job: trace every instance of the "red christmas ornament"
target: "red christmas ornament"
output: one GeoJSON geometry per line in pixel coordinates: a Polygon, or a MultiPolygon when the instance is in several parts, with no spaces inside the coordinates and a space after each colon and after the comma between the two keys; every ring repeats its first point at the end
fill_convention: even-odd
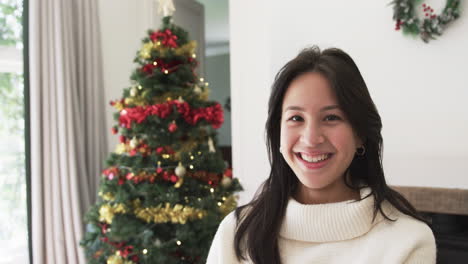
{"type": "Polygon", "coordinates": [[[116,127],[112,127],[111,130],[112,134],[117,134],[118,133],[118,129],[116,127]]]}
{"type": "Polygon", "coordinates": [[[107,224],[103,223],[105,224],[100,224],[101,226],[101,230],[102,234],[106,234],[107,233],[108,225],[109,224],[107,224]]]}
{"type": "Polygon", "coordinates": [[[126,178],[127,180],[131,180],[135,175],[134,174],[130,172],[131,173],[127,173],[126,178]]]}
{"type": "Polygon", "coordinates": [[[163,169],[159,167],[156,169],[157,174],[158,173],[159,174],[163,172],[163,169]]]}
{"type": "Polygon", "coordinates": [[[121,178],[119,178],[118,183],[118,185],[123,185],[125,183],[125,179],[121,178]]]}
{"type": "Polygon", "coordinates": [[[176,183],[178,181],[179,177],[173,174],[170,176],[170,180],[172,183],[176,183]]]}
{"type": "Polygon", "coordinates": [[[121,143],[125,143],[126,139],[126,137],[121,135],[120,137],[119,135],[119,142],[121,143]]]}
{"type": "Polygon", "coordinates": [[[233,174],[232,176],[232,169],[229,168],[225,170],[224,175],[227,177],[232,178],[233,174]]]}
{"type": "Polygon", "coordinates": [[[178,128],[176,123],[175,122],[171,122],[173,123],[169,124],[168,128],[169,132],[173,133],[174,132],[178,129],[176,128],[178,128]]]}

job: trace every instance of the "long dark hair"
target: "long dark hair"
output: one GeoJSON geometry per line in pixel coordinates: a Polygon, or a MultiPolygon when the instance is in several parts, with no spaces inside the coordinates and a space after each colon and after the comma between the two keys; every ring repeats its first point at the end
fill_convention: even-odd
{"type": "Polygon", "coordinates": [[[335,48],[327,49],[322,52],[316,46],[302,50],[297,57],[287,63],[278,73],[273,84],[269,101],[268,118],[266,124],[266,131],[267,147],[271,169],[269,177],[263,184],[251,202],[237,209],[235,213],[238,221],[234,244],[237,258],[244,261],[248,258],[256,264],[281,264],[278,243],[278,236],[289,198],[296,192],[299,183],[298,179],[279,152],[280,142],[280,125],[282,104],[285,93],[292,81],[301,74],[308,72],[315,72],[320,74],[328,80],[337,98],[339,104],[350,122],[355,133],[363,140],[366,152],[363,156],[355,156],[346,173],[349,177],[345,177],[346,185],[354,190],[358,190],[364,186],[370,187],[375,201],[374,218],[380,212],[387,219],[392,221],[382,209],[382,202],[386,200],[403,213],[419,220],[425,221],[404,197],[389,187],[385,180],[382,165],[382,156],[383,142],[381,134],[382,125],[380,117],[358,68],[350,56],[341,50],[335,48]]]}

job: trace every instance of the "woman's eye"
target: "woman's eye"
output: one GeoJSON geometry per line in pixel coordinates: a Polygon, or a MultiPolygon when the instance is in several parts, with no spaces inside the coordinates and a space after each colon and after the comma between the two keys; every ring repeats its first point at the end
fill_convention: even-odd
{"type": "Polygon", "coordinates": [[[289,120],[294,121],[303,121],[303,118],[299,116],[296,115],[291,117],[290,116],[289,120]]]}
{"type": "Polygon", "coordinates": [[[334,121],[341,120],[341,118],[339,116],[335,115],[328,115],[325,117],[325,121],[334,121]]]}

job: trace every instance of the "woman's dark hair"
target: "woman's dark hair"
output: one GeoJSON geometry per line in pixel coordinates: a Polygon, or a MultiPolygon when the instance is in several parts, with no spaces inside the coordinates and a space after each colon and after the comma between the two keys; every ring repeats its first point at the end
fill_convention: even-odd
{"type": "Polygon", "coordinates": [[[237,209],[235,213],[238,221],[234,244],[237,258],[244,260],[248,258],[256,264],[281,264],[278,243],[278,237],[289,199],[296,191],[299,183],[298,179],[279,152],[280,142],[280,133],[283,98],[291,82],[301,74],[311,72],[319,73],[328,80],[336,96],[338,103],[350,122],[354,131],[364,143],[366,155],[354,157],[346,173],[350,177],[345,177],[346,186],[358,191],[363,187],[370,187],[375,201],[374,218],[380,212],[387,220],[395,221],[388,217],[382,209],[382,202],[386,200],[403,213],[420,220],[425,221],[404,197],[389,187],[385,180],[382,165],[382,156],[383,142],[381,134],[382,124],[380,117],[358,68],[350,56],[341,50],[334,48],[327,49],[321,52],[319,48],[315,46],[301,51],[297,57],[287,63],[278,73],[273,84],[269,101],[268,118],[266,124],[266,140],[271,170],[269,177],[263,184],[251,202],[237,209]]]}

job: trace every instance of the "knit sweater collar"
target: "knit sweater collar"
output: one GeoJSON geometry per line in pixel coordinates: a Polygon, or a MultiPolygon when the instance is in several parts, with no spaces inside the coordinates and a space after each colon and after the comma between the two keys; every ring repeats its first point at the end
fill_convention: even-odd
{"type": "Polygon", "coordinates": [[[369,231],[376,223],[380,222],[383,218],[379,213],[373,222],[374,202],[374,196],[369,196],[371,188],[364,188],[360,190],[361,201],[351,200],[336,203],[308,205],[301,204],[292,198],[289,201],[286,212],[280,232],[280,236],[287,239],[310,242],[324,242],[341,241],[355,238],[363,235],[369,231]]]}

